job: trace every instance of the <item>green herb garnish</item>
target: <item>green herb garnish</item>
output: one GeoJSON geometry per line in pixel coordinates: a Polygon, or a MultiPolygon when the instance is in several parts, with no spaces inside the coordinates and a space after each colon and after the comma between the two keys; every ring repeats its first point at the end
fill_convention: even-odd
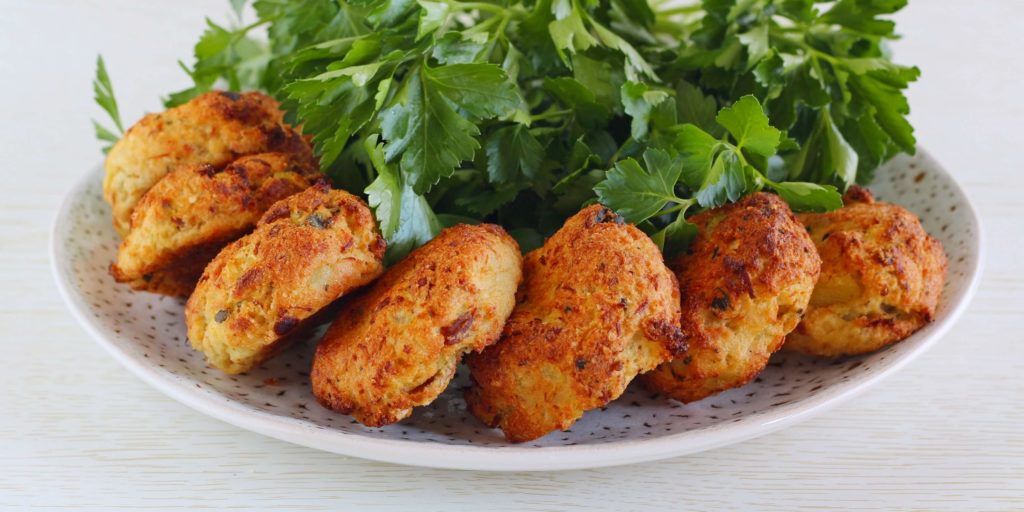
{"type": "MultiPolygon", "coordinates": [[[[392,261],[434,236],[442,226],[455,222],[496,221],[531,246],[583,205],[598,200],[644,228],[669,254],[684,247],[694,232],[685,215],[736,200],[754,190],[772,189],[798,210],[824,211],[841,206],[840,192],[853,183],[870,181],[873,170],[897,153],[915,151],[904,90],[918,75],[917,69],[892,63],[884,44],[894,36],[894,23],[883,17],[904,7],[906,0],[711,0],[683,6],[640,0],[548,0],[463,2],[454,0],[257,0],[252,4],[259,20],[230,29],[211,23],[194,49],[195,63],[187,68],[195,86],[167,97],[169,107],[215,87],[264,90],[281,100],[292,120],[313,137],[323,167],[341,187],[365,192],[388,240],[392,261]]],[[[116,105],[103,71],[104,102],[116,105]]],[[[245,2],[231,2],[238,13],[245,2]]]]}
{"type": "Polygon", "coordinates": [[[107,153],[114,143],[120,139],[124,131],[121,121],[118,107],[108,73],[103,60],[101,56],[97,57],[96,76],[93,81],[94,97],[95,102],[108,114],[116,129],[116,133],[109,128],[105,127],[95,120],[92,121],[96,138],[105,143],[102,152],[107,153]]]}

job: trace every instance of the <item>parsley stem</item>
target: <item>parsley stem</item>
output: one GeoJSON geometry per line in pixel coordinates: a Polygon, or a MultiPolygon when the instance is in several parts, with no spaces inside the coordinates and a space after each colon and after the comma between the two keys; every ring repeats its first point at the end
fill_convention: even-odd
{"type": "Polygon", "coordinates": [[[681,211],[685,211],[694,204],[696,203],[696,199],[692,198],[688,199],[683,199],[675,198],[671,200],[677,205],[668,209],[660,211],[657,215],[662,215],[669,214],[681,211]]]}
{"type": "Polygon", "coordinates": [[[502,15],[500,16],[492,16],[469,28],[463,31],[464,34],[470,34],[480,32],[490,32],[491,26],[497,23],[501,20],[507,19],[507,16],[502,15]]]}
{"type": "Polygon", "coordinates": [[[485,2],[459,2],[454,0],[450,0],[450,4],[460,10],[478,10],[507,16],[516,11],[498,5],[485,2]]]}
{"type": "Polygon", "coordinates": [[[623,151],[626,147],[630,145],[630,142],[633,142],[634,140],[631,136],[624,141],[610,158],[608,163],[613,164],[618,161],[623,151]]]}
{"type": "Polygon", "coordinates": [[[505,30],[511,18],[511,11],[507,11],[502,17],[501,21],[495,32],[499,34],[504,37],[505,35],[505,30]]]}
{"type": "MultiPolygon", "coordinates": [[[[505,36],[505,30],[510,20],[510,15],[507,13],[499,17],[501,20],[498,26],[494,32],[497,35],[491,39],[486,54],[488,60],[493,54],[496,46],[499,40],[499,38],[507,40],[505,36]]],[[[497,16],[493,18],[498,18],[497,16]]]]}
{"type": "MultiPolygon", "coordinates": [[[[780,40],[800,49],[816,60],[824,60],[833,65],[837,64],[837,59],[832,55],[821,51],[807,43],[804,39],[804,34],[808,32],[810,28],[804,27],[796,27],[786,28],[775,26],[771,26],[772,35],[776,40],[780,40]],[[796,37],[789,35],[793,33],[796,37]]],[[[816,62],[814,66],[818,67],[816,62]]]]}
{"type": "Polygon", "coordinates": [[[656,10],[655,14],[659,16],[670,16],[680,14],[691,14],[700,12],[702,9],[702,5],[698,4],[690,5],[679,6],[662,10],[656,10]]]}
{"type": "Polygon", "coordinates": [[[534,121],[544,120],[554,118],[561,117],[572,113],[572,110],[566,109],[561,110],[551,110],[534,115],[530,115],[531,122],[534,121]]]}
{"type": "Polygon", "coordinates": [[[276,18],[270,18],[266,19],[262,19],[249,24],[236,31],[240,34],[245,34],[249,31],[260,26],[271,23],[276,18]]]}

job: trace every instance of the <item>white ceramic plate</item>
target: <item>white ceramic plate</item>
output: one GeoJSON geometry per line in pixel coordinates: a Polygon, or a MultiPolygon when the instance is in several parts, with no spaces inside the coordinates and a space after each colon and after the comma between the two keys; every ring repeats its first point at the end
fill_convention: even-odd
{"type": "Polygon", "coordinates": [[[188,348],[183,319],[183,301],[132,291],[110,279],[106,269],[115,256],[118,239],[111,225],[109,208],[101,197],[102,169],[96,169],[84,176],[68,194],[56,218],[51,239],[52,264],[57,284],[72,313],[95,339],[129,370],[161,391],[199,411],[232,424],[279,439],[341,454],[410,465],[481,470],[546,470],[597,467],[647,461],[692,453],[749,439],[800,421],[856,395],[920,354],[946,332],[966,306],[977,286],[982,258],[981,228],[975,211],[954,179],[923,151],[915,157],[900,156],[879,170],[872,188],[878,198],[904,205],[922,218],[925,228],[943,242],[949,258],[949,275],[935,321],[902,343],[868,356],[830,361],[777,353],[761,376],[748,385],[687,406],[659,398],[635,385],[607,408],[590,412],[568,432],[552,434],[536,442],[512,445],[467,413],[460,392],[466,381],[462,372],[444,394],[431,405],[416,409],[411,419],[383,428],[364,428],[349,417],[321,408],[312,396],[307,379],[314,342],[301,343],[249,374],[231,377],[206,367],[202,356],[188,348]]]}

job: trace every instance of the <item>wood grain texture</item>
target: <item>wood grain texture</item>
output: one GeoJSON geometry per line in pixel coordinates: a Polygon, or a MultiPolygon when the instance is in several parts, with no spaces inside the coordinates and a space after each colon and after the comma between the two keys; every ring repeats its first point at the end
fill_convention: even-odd
{"type": "Polygon", "coordinates": [[[963,510],[1024,509],[1024,274],[1018,264],[1024,253],[1020,191],[1024,188],[1019,121],[1024,118],[1017,22],[1024,16],[1024,4],[1015,0],[913,2],[898,19],[904,39],[893,46],[900,61],[920,65],[924,78],[909,92],[919,141],[956,175],[980,209],[987,237],[987,267],[980,293],[958,325],[928,353],[854,401],[800,425],[750,442],[696,455],[652,463],[597,470],[526,474],[442,471],[375,463],[318,452],[249,433],[193,412],[138,381],[93,343],[66,311],[53,286],[46,255],[50,222],[70,181],[100,160],[88,120],[102,113],[92,104],[90,82],[96,53],[104,53],[127,122],[159,107],[157,96],[188,83],[173,61],[188,56],[206,15],[225,19],[228,2],[195,0],[166,3],[130,1],[0,0],[0,156],[6,178],[0,206],[0,327],[6,370],[0,373],[0,508],[134,509],[144,506],[166,509],[465,510],[625,510],[662,508],[818,510],[879,509],[963,510]]]}

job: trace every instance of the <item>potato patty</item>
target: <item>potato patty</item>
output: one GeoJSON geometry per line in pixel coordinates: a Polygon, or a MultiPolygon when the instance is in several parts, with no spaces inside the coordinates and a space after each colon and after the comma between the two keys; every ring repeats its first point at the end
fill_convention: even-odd
{"type": "Polygon", "coordinates": [[[941,243],[927,234],[917,217],[903,208],[889,203],[876,202],[867,190],[854,187],[844,197],[845,207],[828,213],[800,215],[823,261],[822,273],[803,319],[794,332],[789,335],[785,345],[787,350],[827,357],[869,353],[901,340],[918,330],[933,318],[945,280],[947,261],[941,243]]]}
{"type": "Polygon", "coordinates": [[[807,305],[822,265],[810,238],[784,201],[770,193],[755,193],[738,202],[700,213],[690,220],[698,226],[699,233],[687,252],[674,259],[671,265],[680,283],[682,328],[689,341],[689,350],[685,355],[642,376],[641,380],[648,388],[683,402],[697,401],[724,390],[744,385],[765,368],[772,353],[781,347],[787,334],[794,329],[807,305]]]}
{"type": "Polygon", "coordinates": [[[239,158],[221,171],[207,164],[180,167],[174,170],[155,184],[141,199],[133,212],[131,230],[120,246],[116,261],[109,269],[117,281],[129,283],[135,290],[168,291],[163,275],[153,279],[155,273],[176,275],[181,284],[180,296],[190,293],[206,264],[227,244],[252,230],[259,218],[273,203],[308,188],[319,175],[315,161],[295,154],[267,153],[239,158]]]}
{"type": "Polygon", "coordinates": [[[620,396],[637,373],[650,370],[684,350],[685,343],[679,327],[679,293],[675,278],[663,262],[661,252],[645,234],[602,205],[593,205],[572,216],[542,247],[526,255],[524,262],[524,282],[518,292],[517,303],[497,344],[467,358],[473,382],[465,397],[470,411],[489,426],[502,428],[507,439],[514,442],[533,440],[555,430],[569,428],[585,411],[603,406],[620,396]]]}
{"type": "Polygon", "coordinates": [[[225,92],[209,92],[195,98],[187,103],[160,113],[149,114],[129,129],[111,149],[105,162],[104,197],[112,205],[114,226],[122,238],[128,234],[132,212],[140,199],[154,184],[174,169],[183,165],[204,164],[221,167],[243,155],[270,152],[298,153],[312,157],[311,146],[298,132],[283,122],[283,115],[277,102],[263,93],[251,92],[240,94],[225,92]]]}
{"type": "Polygon", "coordinates": [[[464,353],[481,350],[496,341],[515,303],[516,290],[521,278],[522,259],[517,243],[500,227],[493,225],[459,225],[443,231],[434,239],[391,268],[368,289],[346,304],[317,348],[311,378],[314,395],[325,406],[353,416],[364,425],[379,426],[396,422],[410,415],[413,407],[430,403],[447,387],[464,353]]]}
{"type": "Polygon", "coordinates": [[[285,344],[290,334],[297,332],[304,321],[341,296],[373,280],[382,273],[385,244],[378,231],[374,217],[364,202],[347,192],[331,189],[324,181],[272,205],[260,220],[255,231],[224,248],[206,268],[186,306],[186,324],[191,345],[206,355],[210,364],[228,373],[239,373],[254,367],[285,344]]]}

